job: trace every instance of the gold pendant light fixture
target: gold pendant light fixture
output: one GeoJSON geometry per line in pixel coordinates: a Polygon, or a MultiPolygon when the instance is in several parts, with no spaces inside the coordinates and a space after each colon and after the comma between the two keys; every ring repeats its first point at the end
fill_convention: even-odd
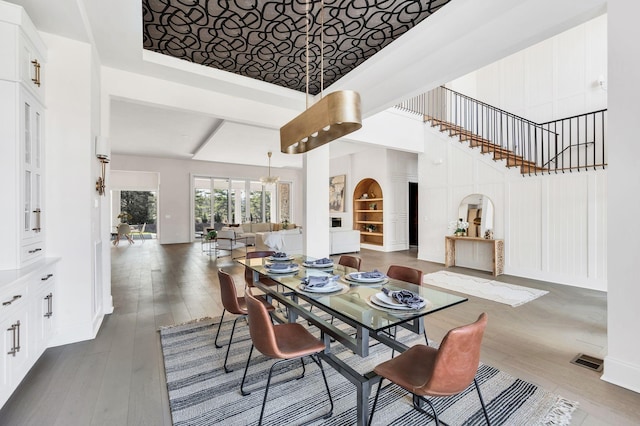
{"type": "Polygon", "coordinates": [[[321,63],[321,99],[309,108],[308,104],[309,92],[309,0],[306,1],[306,95],[307,103],[305,111],[280,128],[281,152],[292,154],[303,153],[353,132],[362,127],[360,99],[358,92],[346,90],[333,92],[324,97],[323,93],[324,49],[324,0],[321,0],[321,53],[320,57],[321,63]]]}

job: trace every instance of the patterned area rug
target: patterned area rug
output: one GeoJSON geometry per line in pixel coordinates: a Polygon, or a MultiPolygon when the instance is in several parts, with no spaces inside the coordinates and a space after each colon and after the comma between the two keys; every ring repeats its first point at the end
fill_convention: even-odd
{"type": "MultiPolygon", "coordinates": [[[[214,343],[217,324],[215,320],[205,319],[195,322],[161,329],[160,333],[173,425],[257,425],[269,367],[273,361],[254,351],[245,387],[252,394],[242,397],[239,388],[250,345],[247,325],[239,320],[228,364],[234,371],[226,375],[222,367],[226,348],[216,349],[214,343]]],[[[493,425],[568,425],[577,404],[482,363],[477,376],[493,425]]],[[[303,379],[271,386],[263,423],[267,425],[298,425],[329,410],[320,370],[311,362],[303,379]]],[[[435,424],[429,418],[413,409],[410,396],[395,385],[382,390],[373,425],[428,425],[435,424]]],[[[485,422],[475,388],[471,387],[454,397],[432,399],[441,419],[449,425],[483,425],[485,422]]],[[[312,423],[316,425],[351,425],[356,423],[356,387],[325,363],[323,363],[335,404],[332,418],[312,423]]],[[[362,358],[334,343],[336,353],[360,372],[370,371],[378,363],[390,358],[392,350],[380,344],[373,345],[368,358],[362,358]]],[[[274,383],[300,373],[300,361],[284,366],[274,378],[274,383]]],[[[398,337],[407,345],[424,343],[423,337],[407,332],[403,336],[398,337]]],[[[222,343],[228,340],[232,322],[224,321],[221,333],[222,343]]],[[[371,405],[378,386],[374,386],[370,400],[371,405]]]]}
{"type": "Polygon", "coordinates": [[[540,290],[516,285],[472,276],[445,271],[439,271],[434,273],[426,274],[423,279],[423,283],[470,295],[494,301],[516,307],[531,301],[548,293],[548,291],[540,290]]]}

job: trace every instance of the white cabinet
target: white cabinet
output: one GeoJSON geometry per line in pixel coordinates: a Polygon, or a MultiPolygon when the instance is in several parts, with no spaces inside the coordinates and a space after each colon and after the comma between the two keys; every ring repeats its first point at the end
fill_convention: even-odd
{"type": "Polygon", "coordinates": [[[0,1],[0,116],[4,120],[0,130],[0,183],[0,198],[4,201],[0,213],[0,233],[3,237],[3,243],[0,247],[0,270],[20,268],[45,257],[45,250],[43,226],[44,156],[44,85],[42,81],[45,48],[30,20],[21,7],[0,1]]]}
{"type": "Polygon", "coordinates": [[[29,321],[28,316],[28,293],[26,282],[19,281],[0,291],[0,333],[2,333],[2,339],[0,347],[0,396],[3,402],[13,391],[15,381],[19,382],[27,370],[27,363],[29,351],[28,336],[29,321]]]}
{"type": "Polygon", "coordinates": [[[0,331],[2,338],[0,345],[0,407],[4,404],[36,361],[47,347],[56,329],[56,267],[57,259],[45,259],[31,266],[11,271],[0,271],[0,331]]]}

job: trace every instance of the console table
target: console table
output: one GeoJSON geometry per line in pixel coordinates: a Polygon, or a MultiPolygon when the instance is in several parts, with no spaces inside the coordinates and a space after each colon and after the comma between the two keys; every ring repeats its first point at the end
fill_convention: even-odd
{"type": "Polygon", "coordinates": [[[456,254],[456,245],[458,241],[474,242],[492,244],[493,248],[493,277],[504,273],[504,241],[501,239],[487,239],[475,237],[468,237],[446,236],[445,239],[445,267],[455,266],[456,254]]]}

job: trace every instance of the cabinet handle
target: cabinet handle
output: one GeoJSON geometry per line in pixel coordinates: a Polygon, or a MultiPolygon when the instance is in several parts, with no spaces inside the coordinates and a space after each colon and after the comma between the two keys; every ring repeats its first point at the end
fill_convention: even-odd
{"type": "Polygon", "coordinates": [[[49,318],[52,316],[52,293],[49,293],[44,299],[47,303],[47,311],[44,315],[44,317],[49,318]]]}
{"type": "Polygon", "coordinates": [[[10,328],[6,330],[12,332],[12,345],[11,350],[6,353],[15,357],[20,348],[19,341],[19,330],[20,322],[19,320],[15,323],[17,324],[12,324],[10,328]],[[17,337],[18,342],[16,345],[16,338],[17,337]]]}
{"type": "Polygon", "coordinates": [[[41,231],[41,208],[37,208],[31,212],[34,214],[35,223],[35,227],[31,230],[37,233],[41,231]]]}
{"type": "Polygon", "coordinates": [[[44,277],[41,277],[41,281],[45,281],[51,278],[52,276],[53,278],[53,274],[48,274],[44,277]]]}
{"type": "Polygon", "coordinates": [[[21,347],[20,346],[20,323],[19,319],[16,323],[17,333],[16,331],[17,337],[17,345],[15,348],[16,352],[19,352],[21,347]]]}
{"type": "Polygon", "coordinates": [[[29,250],[28,253],[31,254],[32,254],[42,250],[41,248],[35,248],[37,249],[29,250]]]}
{"type": "Polygon", "coordinates": [[[12,299],[8,301],[3,302],[2,305],[5,306],[11,305],[13,302],[21,298],[23,296],[21,295],[14,295],[12,299]]]}
{"type": "Polygon", "coordinates": [[[40,78],[40,72],[41,64],[36,60],[38,59],[35,59],[30,62],[34,65],[34,78],[32,78],[33,83],[40,87],[41,83],[40,78]]]}

